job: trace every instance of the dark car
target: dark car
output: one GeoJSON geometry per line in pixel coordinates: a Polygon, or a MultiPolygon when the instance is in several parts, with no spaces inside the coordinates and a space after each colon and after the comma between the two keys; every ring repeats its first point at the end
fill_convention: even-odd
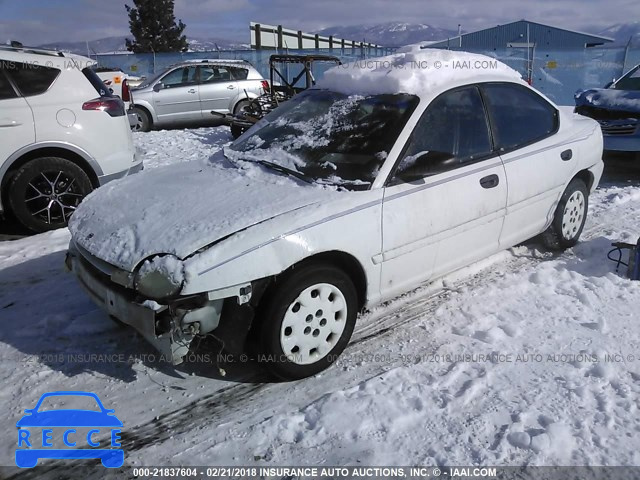
{"type": "Polygon", "coordinates": [[[601,124],[604,140],[604,150],[618,152],[640,152],[640,65],[637,65],[619,79],[609,84],[606,88],[578,91],[575,96],[576,107],[575,112],[593,118],[601,124]]]}

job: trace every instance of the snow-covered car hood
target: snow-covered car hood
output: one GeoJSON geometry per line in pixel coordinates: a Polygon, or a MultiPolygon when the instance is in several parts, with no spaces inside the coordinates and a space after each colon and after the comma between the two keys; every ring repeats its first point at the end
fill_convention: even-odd
{"type": "Polygon", "coordinates": [[[69,226],[74,241],[93,255],[117,267],[131,271],[144,259],[155,254],[171,253],[183,259],[200,249],[220,239],[264,221],[318,202],[333,198],[338,193],[333,189],[304,183],[299,180],[266,171],[263,167],[253,164],[236,169],[219,153],[206,162],[189,162],[138,174],[103,186],[86,198],[72,217],[69,226]]]}
{"type": "Polygon", "coordinates": [[[575,97],[576,107],[588,106],[602,109],[633,113],[634,114],[640,114],[640,91],[608,89],[591,89],[582,92],[578,92],[575,97]]]}

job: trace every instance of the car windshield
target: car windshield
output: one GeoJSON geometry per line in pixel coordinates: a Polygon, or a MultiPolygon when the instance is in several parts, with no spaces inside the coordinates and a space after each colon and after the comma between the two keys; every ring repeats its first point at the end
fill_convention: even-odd
{"type": "Polygon", "coordinates": [[[640,90],[640,65],[630,71],[624,76],[618,80],[615,84],[615,89],[624,90],[640,90]]]}
{"type": "Polygon", "coordinates": [[[141,84],[137,87],[135,88],[140,89],[145,88],[151,85],[161,78],[163,76],[171,69],[167,68],[149,78],[145,78],[141,84]]]}
{"type": "Polygon", "coordinates": [[[97,411],[102,411],[94,398],[90,396],[80,395],[51,395],[44,398],[42,402],[38,408],[38,412],[61,410],[74,410],[97,411]]]}
{"type": "Polygon", "coordinates": [[[388,94],[368,96],[348,95],[325,90],[314,89],[299,94],[273,111],[224,151],[229,160],[254,161],[301,177],[311,182],[337,185],[350,189],[367,189],[375,179],[391,148],[419,101],[417,96],[405,94],[388,94]]]}

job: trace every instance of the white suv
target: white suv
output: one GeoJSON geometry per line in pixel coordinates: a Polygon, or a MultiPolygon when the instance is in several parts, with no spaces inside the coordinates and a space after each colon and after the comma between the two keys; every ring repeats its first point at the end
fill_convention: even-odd
{"type": "Polygon", "coordinates": [[[83,198],[95,188],[109,181],[142,170],[143,164],[136,156],[128,120],[122,100],[113,95],[91,68],[95,62],[89,58],[57,52],[20,47],[0,46],[0,213],[9,212],[21,223],[35,233],[66,226],[69,218],[83,198]]]}

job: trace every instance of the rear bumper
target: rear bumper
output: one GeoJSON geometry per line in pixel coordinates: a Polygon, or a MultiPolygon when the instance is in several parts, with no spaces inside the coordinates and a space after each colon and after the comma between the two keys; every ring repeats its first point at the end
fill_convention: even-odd
{"type": "Polygon", "coordinates": [[[139,172],[144,169],[144,165],[143,161],[141,157],[136,150],[133,156],[133,162],[131,166],[127,169],[107,175],[105,175],[98,177],[98,181],[101,186],[111,181],[131,175],[139,172]]]}

